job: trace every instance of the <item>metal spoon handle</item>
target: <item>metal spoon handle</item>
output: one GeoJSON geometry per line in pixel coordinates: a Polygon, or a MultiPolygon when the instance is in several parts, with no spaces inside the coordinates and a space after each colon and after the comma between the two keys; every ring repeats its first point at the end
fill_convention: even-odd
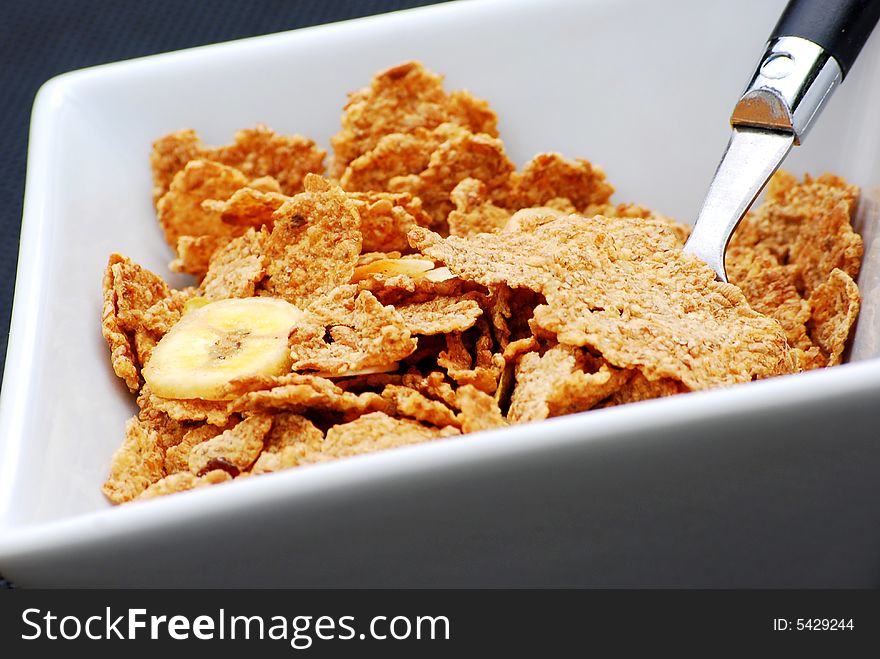
{"type": "Polygon", "coordinates": [[[735,108],[730,122],[735,126],[747,126],[794,132],[795,144],[800,144],[826,102],[852,66],[880,17],[880,0],[792,0],[786,7],[771,34],[764,52],[746,89],[735,108]]]}
{"type": "Polygon", "coordinates": [[[721,281],[727,281],[724,257],[731,236],[747,210],[793,145],[801,144],[818,115],[853,63],[880,17],[880,0],[792,0],[786,7],[744,92],[735,107],[731,119],[733,130],[731,139],[719,165],[685,250],[707,262],[721,281]]]}

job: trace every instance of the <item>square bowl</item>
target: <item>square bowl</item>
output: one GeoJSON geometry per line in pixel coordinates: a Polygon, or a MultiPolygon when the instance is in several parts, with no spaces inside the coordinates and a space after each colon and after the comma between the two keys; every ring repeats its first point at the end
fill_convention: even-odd
{"type": "Polygon", "coordinates": [[[590,412],[473,436],[316,465],[131,506],[110,507],[99,490],[135,402],[110,370],[99,324],[101,275],[108,254],[116,250],[165,275],[170,254],[155,222],[147,154],[153,138],[191,126],[209,143],[226,143],[236,129],[264,122],[279,132],[307,134],[326,146],[337,128],[346,92],[364,85],[373,72],[412,58],[445,75],[448,89],[467,88],[493,105],[508,152],[519,165],[538,152],[555,150],[601,164],[617,188],[616,201],[635,201],[682,220],[694,217],[728,135],[727,117],[783,4],[756,0],[731,5],[690,1],[472,0],[173,53],[66,74],[45,83],[33,112],[19,269],[0,413],[0,573],[25,586],[874,586],[880,576],[880,528],[876,524],[880,463],[876,410],[880,397],[880,242],[877,219],[880,202],[880,40],[876,34],[804,146],[785,163],[794,173],[832,171],[863,187],[857,220],[865,241],[865,263],[859,280],[864,304],[847,364],[836,368],[590,412]]]}

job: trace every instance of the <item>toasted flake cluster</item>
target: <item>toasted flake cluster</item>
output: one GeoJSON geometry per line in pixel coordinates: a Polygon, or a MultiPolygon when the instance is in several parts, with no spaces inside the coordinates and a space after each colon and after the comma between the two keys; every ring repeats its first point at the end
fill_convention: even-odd
{"type": "Polygon", "coordinates": [[[754,309],[777,320],[783,328],[802,368],[809,369],[839,364],[849,336],[858,316],[861,298],[855,280],[858,274],[864,250],[862,238],[852,229],[851,221],[858,197],[858,189],[835,176],[825,175],[814,179],[808,176],[801,184],[787,172],[779,172],[770,182],[765,203],[746,217],[732,239],[726,260],[730,281],[741,288],[754,309]]]}
{"type": "MultiPolygon", "coordinates": [[[[681,251],[689,228],[644,207],[611,203],[612,188],[599,166],[553,153],[539,154],[517,172],[497,134],[497,117],[488,104],[465,91],[446,92],[442,77],[411,61],[377,74],[368,86],[351,94],[332,146],[329,177],[323,178],[325,151],[305,137],[279,135],[262,126],[239,132],[230,146],[206,147],[192,129],[173,133],[156,141],[151,158],[158,223],[175,255],[169,269],[194,276],[195,285],[175,291],[160,277],[119,254],[111,255],[104,276],[102,332],[110,348],[112,369],[137,396],[138,414],[129,421],[103,490],[112,503],[140,500],[327,461],[558,416],[838,364],[859,313],[860,296],[855,282],[864,246],[850,224],[859,190],[831,174],[799,182],[784,172],[773,178],[765,202],[748,216],[732,240],[726,263],[732,284],[718,283],[710,267],[681,251]],[[288,334],[283,372],[234,374],[211,397],[157,395],[141,376],[158,344],[190,310],[221,300],[267,296],[294,304],[297,321],[288,334]]],[[[244,318],[231,332],[233,337],[247,338],[261,320],[244,318]]]]}
{"type": "Polygon", "coordinates": [[[165,136],[154,143],[151,158],[154,185],[153,194],[160,225],[167,241],[178,257],[172,262],[172,269],[197,276],[204,276],[212,253],[251,226],[259,228],[272,215],[267,210],[276,208],[286,196],[303,191],[306,176],[310,173],[323,174],[326,153],[311,140],[298,135],[282,136],[261,125],[254,129],[238,131],[233,144],[215,148],[205,147],[194,130],[185,130],[165,136]]]}

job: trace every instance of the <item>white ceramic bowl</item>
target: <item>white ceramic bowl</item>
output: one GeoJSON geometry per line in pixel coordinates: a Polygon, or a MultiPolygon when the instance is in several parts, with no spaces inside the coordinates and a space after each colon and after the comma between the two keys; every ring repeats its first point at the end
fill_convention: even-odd
{"type": "Polygon", "coordinates": [[[337,127],[346,92],[364,85],[375,71],[414,57],[446,75],[449,89],[467,87],[496,108],[507,149],[520,165],[538,151],[556,150],[604,165],[621,201],[639,202],[687,221],[694,216],[728,137],[727,118],[784,3],[755,0],[735,4],[686,0],[612,2],[599,0],[485,1],[462,2],[141,59],[63,75],[45,84],[34,107],[18,280],[0,414],[0,573],[26,586],[322,586],[631,585],[828,586],[877,585],[880,575],[880,438],[880,284],[880,242],[877,224],[880,172],[880,39],[876,34],[811,135],[785,165],[796,173],[834,171],[865,187],[859,218],[866,241],[866,263],[859,281],[865,298],[850,363],[838,368],[561,418],[542,423],[314,466],[120,508],[109,507],[99,489],[135,404],[111,370],[99,327],[101,273],[110,251],[119,251],[165,275],[170,255],[154,219],[148,158],[151,140],[173,130],[194,126],[208,143],[225,143],[236,129],[264,122],[281,132],[301,132],[326,145],[337,127]]]}

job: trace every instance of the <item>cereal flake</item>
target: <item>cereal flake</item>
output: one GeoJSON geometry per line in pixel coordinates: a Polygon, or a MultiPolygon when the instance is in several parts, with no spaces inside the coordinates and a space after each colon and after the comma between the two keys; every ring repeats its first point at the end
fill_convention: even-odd
{"type": "Polygon", "coordinates": [[[643,221],[633,219],[571,216],[550,221],[529,232],[481,234],[466,240],[455,237],[444,239],[419,227],[410,233],[410,241],[425,254],[443,262],[458,276],[489,286],[500,284],[528,288],[546,296],[547,304],[536,307],[533,326],[556,336],[560,343],[591,347],[619,369],[639,368],[651,379],[666,377],[683,380],[692,389],[746,381],[794,370],[794,361],[779,325],[752,310],[737,287],[716,282],[711,269],[699,260],[681,253],[676,235],[662,225],[647,233],[643,221]]]}
{"type": "Polygon", "coordinates": [[[290,337],[290,350],[293,371],[313,371],[320,375],[341,376],[369,369],[380,369],[392,367],[415,350],[417,345],[400,314],[392,307],[382,305],[369,291],[358,291],[357,285],[344,285],[336,288],[327,295],[316,300],[307,308],[304,321],[293,328],[290,337]]]}
{"type": "Polygon", "coordinates": [[[102,489],[110,501],[117,504],[129,501],[137,496],[151,484],[164,476],[164,457],[157,441],[157,433],[146,428],[138,418],[134,416],[126,425],[125,438],[122,445],[113,455],[109,476],[102,489]]]}
{"type": "Polygon", "coordinates": [[[263,294],[282,298],[297,306],[302,307],[351,279],[362,244],[359,216],[353,204],[338,187],[315,175],[307,175],[305,184],[306,191],[295,196],[276,211],[274,228],[267,240],[264,252],[267,278],[262,285],[263,294]]]}
{"type": "Polygon", "coordinates": [[[440,429],[428,427],[414,420],[394,418],[382,412],[373,412],[347,423],[334,426],[328,430],[322,453],[323,459],[329,459],[347,457],[459,435],[460,431],[451,425],[440,429]]]}
{"type": "Polygon", "coordinates": [[[140,369],[146,362],[150,351],[158,341],[157,337],[144,326],[144,316],[153,306],[171,295],[169,288],[161,278],[123,256],[114,253],[110,256],[103,280],[102,333],[111,350],[111,363],[114,371],[126,384],[132,392],[137,391],[141,384],[140,369]]]}
{"type": "Polygon", "coordinates": [[[221,469],[228,472],[233,477],[247,470],[256,460],[263,448],[263,440],[272,425],[272,417],[268,415],[255,415],[246,418],[230,429],[223,432],[192,447],[188,457],[188,465],[191,472],[199,476],[215,469],[221,469]]]}

